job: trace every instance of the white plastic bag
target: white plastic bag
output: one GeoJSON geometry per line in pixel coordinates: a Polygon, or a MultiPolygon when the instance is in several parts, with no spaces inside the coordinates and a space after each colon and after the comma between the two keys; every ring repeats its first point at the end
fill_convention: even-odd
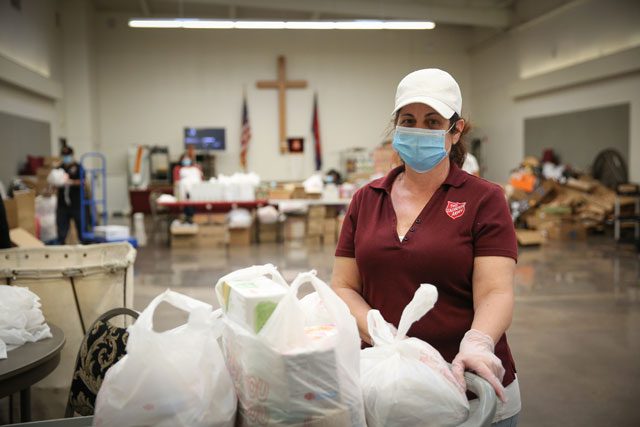
{"type": "Polygon", "coordinates": [[[312,175],[303,182],[303,185],[306,193],[322,193],[324,185],[321,173],[315,173],[312,175]]]}
{"type": "Polygon", "coordinates": [[[28,342],[35,342],[42,339],[52,337],[49,326],[45,322],[38,296],[26,288],[17,286],[0,285],[0,359],[8,358],[7,352],[20,346],[28,342]]]}
{"type": "Polygon", "coordinates": [[[413,323],[421,318],[434,306],[437,299],[437,290],[433,285],[422,284],[416,292],[412,300],[403,311],[396,336],[392,328],[382,317],[378,310],[370,310],[367,317],[369,333],[375,346],[361,351],[361,375],[367,421],[368,427],[401,427],[417,425],[438,427],[457,426],[468,418],[469,404],[464,393],[458,386],[447,363],[436,349],[427,343],[416,338],[407,338],[406,334],[413,323]]]}
{"type": "Polygon", "coordinates": [[[52,169],[47,178],[47,182],[52,185],[56,187],[61,187],[65,186],[69,179],[69,177],[65,170],[61,168],[55,168],[57,169],[52,169]]]}
{"type": "Polygon", "coordinates": [[[277,210],[274,206],[269,205],[267,206],[257,208],[257,215],[258,219],[261,224],[272,224],[277,223],[279,218],[279,214],[277,210]]]}
{"type": "Polygon", "coordinates": [[[112,426],[120,427],[149,425],[158,426],[203,426],[234,427],[237,402],[232,383],[217,341],[221,331],[220,311],[213,312],[210,305],[175,292],[167,290],[153,300],[130,328],[126,355],[107,371],[96,401],[94,425],[103,427],[112,426]],[[188,323],[174,329],[160,333],[153,331],[153,316],[158,304],[165,302],[189,313],[188,323]]]}
{"type": "Polygon", "coordinates": [[[249,228],[253,221],[253,219],[249,210],[242,208],[236,208],[229,211],[228,216],[229,228],[249,228]]]}
{"type": "MultiPolygon", "coordinates": [[[[359,356],[360,340],[355,320],[351,315],[346,305],[324,282],[316,277],[315,272],[301,274],[294,280],[287,294],[280,302],[258,334],[253,334],[225,319],[224,338],[225,357],[239,398],[239,426],[273,426],[277,425],[298,426],[365,426],[364,410],[359,382],[359,356]],[[310,298],[304,306],[297,296],[300,287],[309,282],[316,291],[317,297],[310,298]]],[[[245,277],[249,274],[263,273],[269,270],[263,266],[231,273],[245,277]]],[[[219,295],[219,285],[215,288],[219,295]]]]}

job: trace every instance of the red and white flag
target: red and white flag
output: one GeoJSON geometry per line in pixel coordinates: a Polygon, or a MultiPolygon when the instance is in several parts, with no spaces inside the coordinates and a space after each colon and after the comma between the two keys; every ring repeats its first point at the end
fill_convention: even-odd
{"type": "Polygon", "coordinates": [[[248,114],[246,95],[244,95],[243,98],[242,121],[241,137],[240,142],[240,165],[245,172],[247,169],[247,155],[250,141],[251,137],[251,131],[248,114]]]}

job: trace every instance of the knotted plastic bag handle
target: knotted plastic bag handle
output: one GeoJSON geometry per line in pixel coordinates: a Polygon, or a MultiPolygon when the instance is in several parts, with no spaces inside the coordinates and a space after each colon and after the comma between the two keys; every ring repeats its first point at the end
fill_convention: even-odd
{"type": "Polygon", "coordinates": [[[404,339],[411,325],[424,316],[429,311],[433,308],[438,297],[438,293],[436,287],[430,284],[421,284],[415,293],[413,298],[404,309],[401,317],[397,333],[394,335],[391,327],[384,319],[378,310],[370,310],[367,315],[367,321],[369,333],[375,345],[386,345],[391,344],[395,341],[399,341],[404,339]]]}

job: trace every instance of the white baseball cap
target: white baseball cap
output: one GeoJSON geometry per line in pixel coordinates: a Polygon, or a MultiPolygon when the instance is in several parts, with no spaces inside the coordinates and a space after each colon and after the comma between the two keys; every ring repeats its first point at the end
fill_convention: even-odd
{"type": "Polygon", "coordinates": [[[400,108],[413,103],[422,103],[430,106],[446,119],[452,118],[454,112],[461,115],[462,98],[459,86],[453,77],[448,73],[442,70],[433,68],[414,71],[403,78],[398,85],[395,100],[395,107],[392,113],[393,116],[400,108]]]}

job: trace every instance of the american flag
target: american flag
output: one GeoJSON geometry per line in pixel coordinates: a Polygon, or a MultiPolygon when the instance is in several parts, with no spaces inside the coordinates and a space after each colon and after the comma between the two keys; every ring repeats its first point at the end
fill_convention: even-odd
{"type": "Polygon", "coordinates": [[[314,100],[312,122],[312,131],[314,140],[314,144],[315,162],[316,170],[322,170],[322,155],[320,135],[319,127],[319,123],[317,103],[317,94],[314,94],[314,100]]]}
{"type": "Polygon", "coordinates": [[[251,137],[251,131],[248,114],[246,95],[243,98],[242,121],[241,137],[240,142],[240,163],[243,170],[246,171],[247,169],[247,155],[249,144],[251,137]]]}

